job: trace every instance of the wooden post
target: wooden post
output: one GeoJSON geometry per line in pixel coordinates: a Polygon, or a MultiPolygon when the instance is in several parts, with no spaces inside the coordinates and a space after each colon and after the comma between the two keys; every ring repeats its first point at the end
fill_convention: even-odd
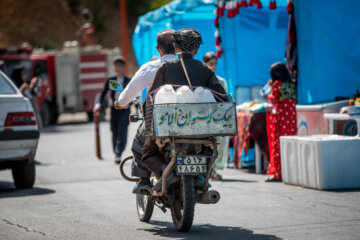
{"type": "Polygon", "coordinates": [[[121,42],[121,46],[122,54],[126,62],[125,67],[125,73],[126,75],[129,74],[129,53],[128,34],[127,14],[126,1],[127,0],[119,0],[119,6],[120,22],[121,42]]]}
{"type": "Polygon", "coordinates": [[[95,130],[95,134],[96,150],[96,154],[95,158],[96,160],[100,160],[102,159],[101,154],[100,136],[100,131],[99,127],[100,119],[100,115],[99,113],[95,113],[94,116],[95,130]]]}

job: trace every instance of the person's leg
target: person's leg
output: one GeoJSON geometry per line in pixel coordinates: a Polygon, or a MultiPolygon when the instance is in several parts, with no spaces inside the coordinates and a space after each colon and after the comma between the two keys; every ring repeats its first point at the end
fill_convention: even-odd
{"type": "Polygon", "coordinates": [[[143,158],[143,151],[146,146],[144,133],[144,129],[143,125],[140,125],[137,133],[133,142],[132,149],[134,155],[134,159],[132,167],[132,175],[139,176],[140,180],[136,186],[134,187],[132,192],[136,194],[140,194],[141,192],[146,190],[147,191],[151,189],[151,181],[150,183],[151,170],[146,167],[142,160],[143,158]]]}
{"type": "Polygon", "coordinates": [[[141,152],[142,148],[142,144],[137,141],[137,139],[134,139],[132,147],[133,155],[134,153],[134,158],[132,162],[132,176],[135,176],[140,177],[140,180],[135,187],[134,187],[132,192],[136,194],[140,194],[143,190],[149,191],[152,188],[150,180],[151,173],[143,164],[141,160],[141,156],[142,156],[141,152]]]}
{"type": "Polygon", "coordinates": [[[110,129],[112,133],[112,142],[113,152],[116,154],[115,148],[116,144],[116,135],[117,129],[116,118],[116,114],[115,109],[112,108],[111,110],[110,123],[110,129]]]}
{"type": "Polygon", "coordinates": [[[115,145],[114,149],[116,157],[116,162],[119,163],[121,162],[121,155],[124,149],[125,149],[127,139],[128,123],[129,125],[128,115],[127,111],[123,111],[119,110],[116,113],[115,130],[113,134],[115,138],[115,145]]]}
{"type": "MultiPolygon", "coordinates": [[[[149,170],[154,173],[154,174],[159,180],[154,186],[152,189],[155,191],[161,191],[162,182],[162,178],[161,176],[167,165],[164,159],[164,157],[160,152],[158,147],[154,139],[146,139],[143,149],[142,156],[142,161],[145,167],[149,170]]],[[[172,184],[173,184],[178,181],[179,178],[176,176],[171,172],[167,174],[166,179],[166,188],[172,184]]]]}
{"type": "Polygon", "coordinates": [[[227,162],[227,153],[228,149],[227,144],[227,137],[217,137],[217,143],[218,143],[217,147],[218,155],[214,163],[211,175],[211,179],[220,180],[222,180],[222,175],[218,173],[218,170],[222,170],[224,169],[227,162]]]}
{"type": "Polygon", "coordinates": [[[115,151],[117,156],[121,156],[121,155],[124,150],[126,146],[127,139],[128,123],[124,122],[121,127],[118,127],[118,132],[117,130],[116,138],[115,151]]]}
{"type": "Polygon", "coordinates": [[[154,139],[147,138],[144,145],[142,152],[142,161],[144,166],[149,170],[154,173],[157,178],[160,178],[162,171],[162,166],[165,162],[163,158],[163,156],[159,151],[158,147],[156,144],[154,139]]]}
{"type": "MultiPolygon", "coordinates": [[[[161,168],[163,163],[166,163],[163,159],[163,157],[160,153],[156,144],[154,140],[146,139],[142,149],[141,158],[141,165],[146,167],[145,168],[150,172],[148,173],[153,172],[156,177],[160,178],[162,170],[161,168]]],[[[149,177],[141,177],[141,181],[134,187],[133,192],[133,193],[137,194],[141,193],[141,191],[145,190],[149,190],[150,186],[150,181],[149,177]]],[[[136,165],[139,166],[140,164],[136,165]]]]}
{"type": "Polygon", "coordinates": [[[145,178],[149,179],[151,175],[151,173],[143,164],[141,160],[142,156],[142,151],[145,141],[145,137],[143,124],[141,124],[138,128],[137,132],[133,141],[133,142],[131,149],[134,157],[134,159],[132,163],[132,176],[140,177],[141,178],[145,178]]]}

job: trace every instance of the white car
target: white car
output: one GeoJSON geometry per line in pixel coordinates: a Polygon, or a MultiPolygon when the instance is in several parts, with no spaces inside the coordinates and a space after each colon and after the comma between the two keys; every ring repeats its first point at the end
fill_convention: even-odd
{"type": "Polygon", "coordinates": [[[39,132],[34,112],[31,104],[29,100],[25,98],[9,78],[0,70],[0,170],[11,169],[14,182],[16,188],[29,188],[33,187],[35,180],[35,166],[34,159],[38,144],[39,136],[39,132]]]}

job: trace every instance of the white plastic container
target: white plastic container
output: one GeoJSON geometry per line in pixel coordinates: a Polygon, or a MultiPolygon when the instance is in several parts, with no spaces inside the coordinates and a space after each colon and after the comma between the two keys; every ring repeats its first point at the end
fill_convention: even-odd
{"type": "Polygon", "coordinates": [[[205,89],[202,87],[197,87],[193,92],[189,87],[185,85],[178,88],[175,92],[172,86],[168,84],[166,84],[160,88],[155,97],[154,104],[175,103],[201,103],[216,102],[216,101],[213,95],[210,90],[205,89]]]}
{"type": "Polygon", "coordinates": [[[168,84],[167,84],[163,86],[162,86],[156,94],[154,101],[154,104],[173,103],[177,103],[177,98],[174,90],[172,86],[168,84]]]}
{"type": "Polygon", "coordinates": [[[284,167],[283,171],[284,175],[284,182],[296,182],[287,175],[286,175],[290,165],[292,169],[297,167],[297,174],[300,186],[324,190],[360,188],[360,138],[356,137],[333,135],[312,135],[314,136],[292,137],[281,137],[281,151],[282,163],[284,167]],[[290,142],[293,141],[296,146],[286,148],[282,142],[290,142]],[[293,157],[297,159],[297,163],[292,161],[293,157]],[[288,153],[288,151],[293,151],[296,153],[288,153]]]}
{"type": "Polygon", "coordinates": [[[268,82],[263,88],[262,87],[260,91],[259,91],[261,96],[264,97],[262,96],[267,96],[271,93],[272,89],[272,88],[269,84],[268,82]]]}
{"type": "Polygon", "coordinates": [[[188,86],[185,85],[180,87],[176,90],[176,102],[179,103],[194,103],[196,102],[196,98],[194,94],[188,86]]]}
{"type": "Polygon", "coordinates": [[[205,89],[202,87],[197,87],[194,91],[195,98],[195,102],[200,103],[216,102],[215,98],[214,97],[210,90],[206,89],[205,89]]]}

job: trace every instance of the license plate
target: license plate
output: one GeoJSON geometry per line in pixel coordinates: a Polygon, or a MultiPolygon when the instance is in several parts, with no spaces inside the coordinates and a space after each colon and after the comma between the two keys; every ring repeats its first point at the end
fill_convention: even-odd
{"type": "Polygon", "coordinates": [[[177,156],[176,169],[177,174],[203,174],[207,173],[207,159],[210,157],[204,156],[177,156]]]}

